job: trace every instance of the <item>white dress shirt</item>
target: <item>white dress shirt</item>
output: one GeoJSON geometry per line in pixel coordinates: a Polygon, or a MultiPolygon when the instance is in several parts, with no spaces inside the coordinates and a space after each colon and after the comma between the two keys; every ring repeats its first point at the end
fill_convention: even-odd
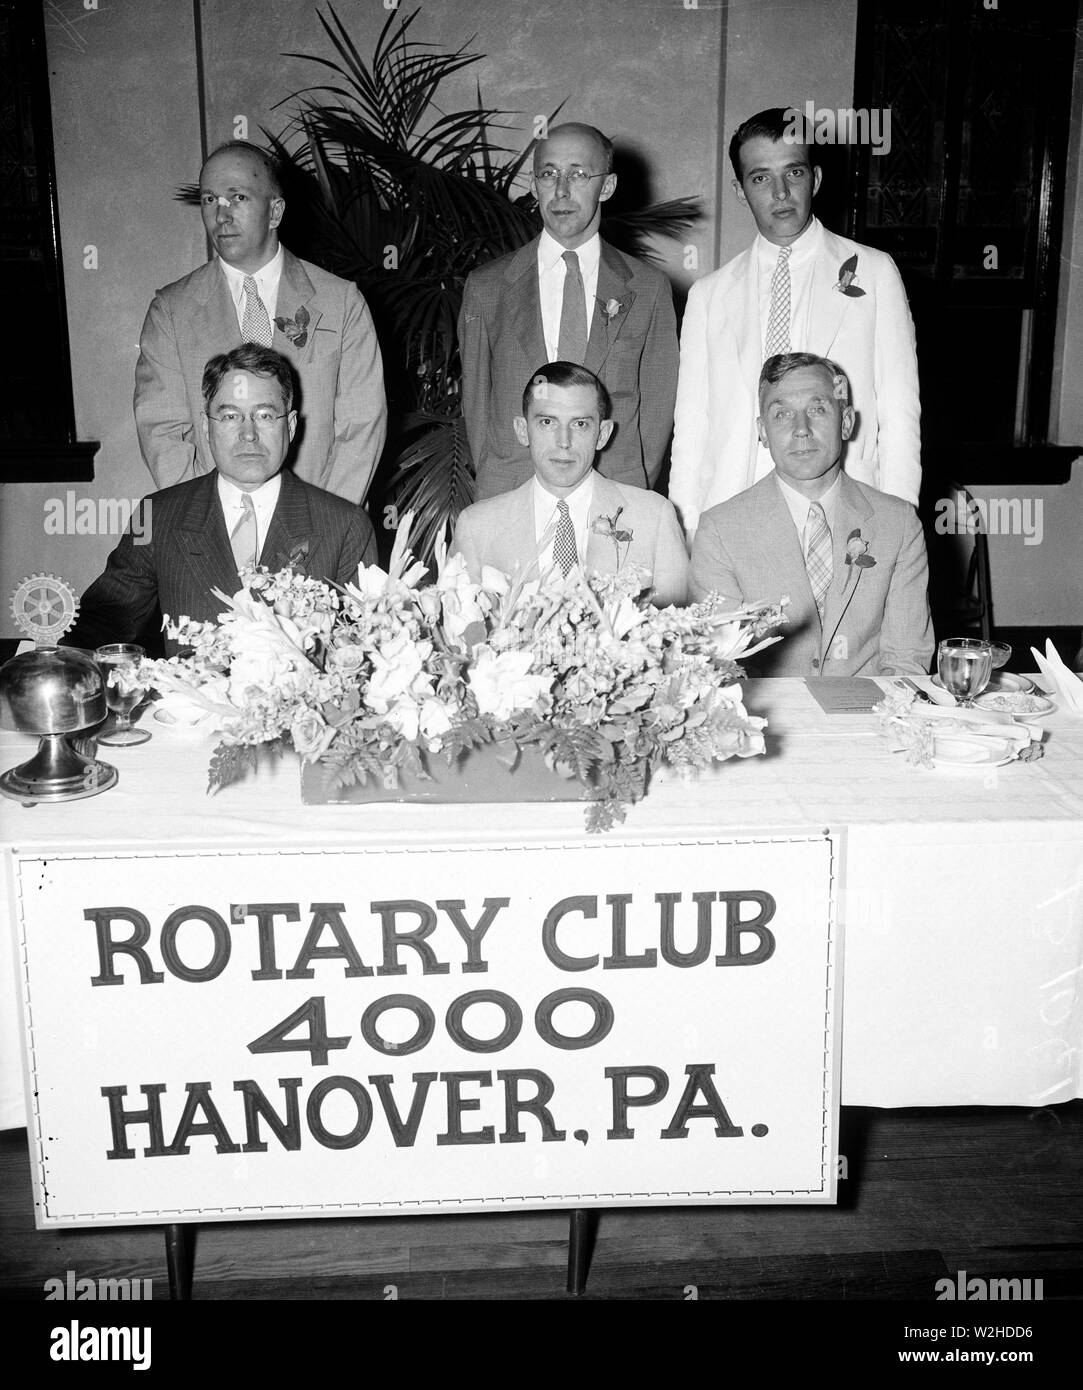
{"type": "MultiPolygon", "coordinates": [[[[273,328],[279,285],[284,262],[283,249],[280,244],[274,257],[253,274],[260,298],[265,306],[273,328]]],[[[243,331],[243,323],[246,299],[244,292],[244,281],[249,273],[233,267],[219,257],[219,264],[225,276],[237,315],[239,328],[243,331]]]]}
{"type": "Polygon", "coordinates": [[[567,502],[576,543],[578,565],[583,568],[585,561],[588,538],[588,522],[594,487],[594,470],[592,469],[573,492],[562,499],[550,493],[534,478],[534,502],[535,538],[539,545],[549,525],[554,525],[553,534],[544,550],[539,553],[538,560],[540,573],[545,574],[554,564],[555,525],[559,520],[557,508],[561,500],[567,502]]]}
{"type": "MultiPolygon", "coordinates": [[[[277,473],[257,490],[250,493],[255,513],[257,530],[257,556],[261,555],[271,520],[281,491],[281,474],[277,473]]],[[[222,508],[228,535],[231,535],[243,514],[243,491],[219,471],[217,478],[218,494],[222,508]]]]}
{"type": "MultiPolygon", "coordinates": [[[[539,291],[543,332],[548,362],[558,360],[560,328],[564,287],[567,265],[563,258],[565,248],[544,229],[539,239],[538,254],[539,291]]],[[[589,337],[596,298],[600,258],[600,237],[597,233],[576,250],[584,288],[587,331],[589,337]]]]}
{"type": "MultiPolygon", "coordinates": [[[[808,227],[791,245],[791,253],[788,261],[791,285],[790,352],[808,351],[812,275],[815,259],[823,246],[823,227],[814,216],[808,227]]],[[[771,283],[776,267],[780,248],[758,233],[756,239],[757,290],[761,333],[761,345],[765,343],[771,306],[771,283]]]]}
{"type": "Polygon", "coordinates": [[[809,509],[812,501],[818,501],[823,509],[827,525],[834,540],[834,523],[841,473],[837,474],[829,489],[820,498],[810,499],[787,483],[776,469],[775,477],[783,497],[797,530],[803,554],[807,563],[807,526],[809,509]]]}

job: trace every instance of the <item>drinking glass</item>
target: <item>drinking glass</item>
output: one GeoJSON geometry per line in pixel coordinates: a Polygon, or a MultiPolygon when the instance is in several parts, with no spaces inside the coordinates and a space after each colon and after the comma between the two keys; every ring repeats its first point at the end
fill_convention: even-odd
{"type": "Polygon", "coordinates": [[[984,690],[991,678],[993,654],[990,643],[980,639],[966,638],[941,640],[938,647],[938,673],[944,688],[951,693],[962,707],[972,707],[974,698],[984,690]]]}
{"type": "Polygon", "coordinates": [[[138,665],[144,654],[143,647],[133,644],[107,644],[95,651],[94,658],[102,673],[107,706],[115,715],[115,727],[97,736],[97,743],[112,746],[127,746],[146,743],[152,736],[148,730],[132,728],[130,713],[139,703],[145,692],[145,687],[139,685],[136,679],[138,665]]]}
{"type": "Polygon", "coordinates": [[[991,667],[993,671],[1001,670],[1011,655],[1012,648],[1009,644],[992,642],[990,646],[992,656],[991,667]]]}

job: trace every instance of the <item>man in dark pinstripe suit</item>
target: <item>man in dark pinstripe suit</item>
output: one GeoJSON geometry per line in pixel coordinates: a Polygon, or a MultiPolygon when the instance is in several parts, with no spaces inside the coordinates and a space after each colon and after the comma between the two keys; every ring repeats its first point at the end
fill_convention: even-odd
{"type": "MultiPolygon", "coordinates": [[[[288,565],[300,574],[340,583],[355,579],[359,562],[375,563],[376,551],[372,525],[361,508],[299,479],[283,467],[298,425],[290,364],[279,352],[250,343],[209,360],[204,373],[202,426],[216,470],[149,496],[108,560],[105,570],[84,595],[78,622],[65,639],[66,644],[92,648],[105,643],[141,641],[153,630],[158,611],[173,619],[216,620],[223,606],[211,590],[232,594],[240,588],[239,569],[248,559],[274,570],[288,565]]],[[[166,638],[166,655],[174,655],[178,646],[166,638]]]]}

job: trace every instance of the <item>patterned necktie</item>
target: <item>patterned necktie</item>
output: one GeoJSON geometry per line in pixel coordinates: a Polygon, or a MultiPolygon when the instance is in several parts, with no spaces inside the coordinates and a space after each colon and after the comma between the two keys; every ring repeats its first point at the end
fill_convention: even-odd
{"type": "Polygon", "coordinates": [[[245,306],[242,325],[242,339],[247,342],[253,342],[265,347],[271,347],[273,335],[270,321],[266,307],[260,297],[254,276],[246,276],[244,280],[245,306]]]}
{"type": "Polygon", "coordinates": [[[562,307],[558,343],[558,359],[582,365],[585,358],[588,336],[584,290],[577,253],[573,251],[565,251],[563,255],[567,268],[564,281],[562,307]]]}
{"type": "Polygon", "coordinates": [[[575,537],[567,501],[560,500],[557,507],[559,519],[554,541],[554,557],[565,577],[578,560],[575,537]]]}
{"type": "Polygon", "coordinates": [[[818,502],[812,502],[809,507],[805,533],[806,545],[806,568],[820,619],[822,624],[826,597],[831,582],[833,563],[831,535],[823,508],[818,502]]]}
{"type": "Polygon", "coordinates": [[[242,493],[242,515],[231,533],[230,541],[238,572],[247,566],[255,564],[258,556],[257,543],[257,526],[254,505],[248,493],[242,493]]]}
{"type": "Polygon", "coordinates": [[[791,282],[788,262],[792,247],[781,247],[779,252],[771,283],[771,301],[765,343],[765,359],[779,353],[790,351],[791,282]]]}

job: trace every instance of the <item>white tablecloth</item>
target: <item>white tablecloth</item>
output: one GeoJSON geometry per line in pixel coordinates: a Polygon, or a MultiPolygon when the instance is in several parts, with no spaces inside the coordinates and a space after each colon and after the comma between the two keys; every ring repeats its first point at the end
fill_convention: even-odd
{"type": "MultiPolygon", "coordinates": [[[[989,771],[920,771],[890,752],[871,714],[825,714],[800,680],[748,681],[745,705],[769,719],[767,756],[728,762],[692,784],[662,774],[614,836],[631,840],[680,832],[847,827],[841,914],[845,934],[842,1103],[879,1106],[990,1104],[1047,1105],[1083,1095],[1083,721],[1059,712],[1046,721],[1046,757],[989,771]]],[[[206,769],[213,742],[198,732],[150,724],[154,739],[141,747],[101,750],[121,774],[118,786],[97,798],[31,808],[0,801],[3,849],[108,851],[157,843],[189,847],[478,844],[583,836],[583,807],[577,803],[449,806],[379,804],[349,807],[303,807],[296,760],[269,761],[260,774],[207,798],[206,769]]],[[[0,1128],[24,1124],[14,949],[0,951],[0,1128]]],[[[34,740],[6,732],[0,736],[0,768],[30,757],[34,740]]],[[[7,893],[0,895],[0,932],[14,941],[9,873],[7,893]]]]}

